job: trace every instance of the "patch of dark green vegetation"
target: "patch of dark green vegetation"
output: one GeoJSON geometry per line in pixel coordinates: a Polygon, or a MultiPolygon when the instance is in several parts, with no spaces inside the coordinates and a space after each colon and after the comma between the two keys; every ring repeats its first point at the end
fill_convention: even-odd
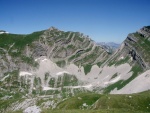
{"type": "Polygon", "coordinates": [[[0,47],[5,48],[9,49],[7,48],[14,43],[14,47],[20,50],[21,48],[21,50],[28,44],[30,44],[34,41],[40,38],[40,34],[41,36],[44,31],[38,31],[40,32],[35,32],[31,34],[26,35],[12,34],[1,34],[0,37],[0,47]]]}
{"type": "Polygon", "coordinates": [[[115,65],[116,66],[129,62],[127,61],[130,59],[128,55],[127,57],[116,62],[115,65]]]}
{"type": "Polygon", "coordinates": [[[118,75],[116,72],[110,79],[110,80],[117,77],[118,75]]]}
{"type": "Polygon", "coordinates": [[[42,92],[41,81],[40,77],[35,77],[34,79],[34,83],[33,84],[34,88],[35,88],[37,89],[33,89],[32,92],[33,95],[40,94],[42,92]]]}
{"type": "Polygon", "coordinates": [[[1,34],[0,37],[0,47],[8,49],[10,45],[14,43],[15,42],[16,43],[15,46],[20,46],[20,44],[19,44],[25,36],[25,35],[11,34],[1,34]]]}
{"type": "Polygon", "coordinates": [[[77,48],[75,48],[77,47],[71,44],[67,46],[66,51],[71,51],[73,54],[75,52],[77,48]]]}
{"type": "Polygon", "coordinates": [[[81,42],[85,41],[84,40],[84,38],[82,38],[79,32],[74,32],[75,35],[73,41],[75,42],[77,40],[81,42]]]}
{"type": "Polygon", "coordinates": [[[57,83],[57,88],[60,87],[62,87],[63,86],[62,81],[63,77],[62,76],[58,76],[57,83]]]}
{"type": "Polygon", "coordinates": [[[86,48],[85,52],[88,52],[92,50],[92,47],[91,47],[87,49],[86,48]]]}
{"type": "Polygon", "coordinates": [[[131,72],[133,72],[132,76],[126,80],[125,81],[123,80],[119,80],[119,81],[115,83],[110,85],[104,89],[104,93],[110,93],[110,91],[115,89],[116,87],[118,91],[119,90],[122,88],[134,79],[140,74],[138,73],[140,73],[144,70],[138,65],[136,65],[132,67],[131,72]]]}
{"type": "Polygon", "coordinates": [[[19,59],[17,60],[21,60],[26,63],[35,67],[39,66],[38,65],[38,63],[34,61],[34,59],[30,57],[22,56],[23,52],[22,54],[24,48],[27,46],[32,46],[32,42],[39,39],[41,34],[45,31],[38,31],[40,32],[35,32],[31,34],[26,35],[12,34],[1,34],[0,37],[0,47],[5,49],[10,51],[8,51],[8,52],[11,57],[14,57],[19,59]]]}
{"type": "Polygon", "coordinates": [[[44,102],[49,101],[41,98],[39,98],[36,103],[37,106],[39,106],[44,102]]]}
{"type": "Polygon", "coordinates": [[[65,60],[60,61],[56,62],[57,66],[62,67],[64,67],[66,64],[65,60]]]}
{"type": "Polygon", "coordinates": [[[54,87],[55,83],[55,78],[53,77],[51,78],[50,79],[48,83],[50,87],[54,87]]]}
{"type": "Polygon", "coordinates": [[[5,110],[3,111],[7,110],[7,107],[8,109],[11,105],[13,103],[19,101],[17,102],[22,101],[25,99],[21,99],[20,96],[21,95],[16,95],[16,96],[10,99],[6,100],[4,100],[0,99],[0,112],[3,113],[2,111],[5,110]],[[19,96],[19,97],[18,98],[18,96],[19,96]]]}
{"type": "Polygon", "coordinates": [[[79,61],[83,64],[87,62],[90,64],[94,63],[95,59],[97,58],[99,54],[96,52],[94,53],[92,53],[86,56],[82,59],[79,61]]]}
{"type": "Polygon", "coordinates": [[[23,110],[18,110],[16,111],[7,111],[7,113],[23,113],[23,110]]]}
{"type": "Polygon", "coordinates": [[[39,65],[38,62],[35,62],[34,58],[31,57],[21,56],[22,61],[26,63],[35,67],[37,67],[39,65]]]}
{"type": "Polygon", "coordinates": [[[88,64],[84,66],[84,72],[86,76],[91,70],[92,66],[92,65],[88,64]]]}
{"type": "Polygon", "coordinates": [[[46,75],[45,76],[44,80],[47,81],[49,76],[50,76],[48,72],[44,74],[46,75]]]}
{"type": "Polygon", "coordinates": [[[0,81],[0,112],[2,112],[2,110],[6,110],[9,106],[10,107],[11,104],[18,101],[18,102],[25,99],[22,99],[22,96],[26,94],[22,92],[19,92],[20,82],[18,81],[19,77],[19,71],[17,70],[13,70],[15,71],[5,73],[4,75],[5,79],[2,80],[4,81],[0,81]],[[4,89],[6,90],[3,90],[4,89]]]}
{"type": "Polygon", "coordinates": [[[129,61],[130,57],[128,56],[124,58],[119,60],[118,62],[116,59],[115,59],[109,62],[108,66],[116,65],[114,66],[116,66],[127,63],[129,61]]]}
{"type": "Polygon", "coordinates": [[[72,61],[72,60],[81,56],[81,54],[79,52],[78,54],[72,55],[68,60],[68,61],[72,61]]]}
{"type": "Polygon", "coordinates": [[[99,67],[104,63],[102,62],[98,62],[97,65],[99,67]]]}
{"type": "MultiPolygon", "coordinates": [[[[13,70],[15,71],[5,73],[4,75],[5,79],[2,80],[4,81],[0,81],[0,88],[7,89],[6,94],[8,90],[8,92],[11,91],[16,91],[17,89],[18,87],[19,89],[19,84],[18,77],[19,79],[18,75],[19,77],[19,71],[17,70],[13,70]]],[[[4,96],[6,96],[2,94],[4,93],[1,93],[1,96],[4,96]]],[[[0,93],[2,91],[4,91],[0,89],[0,93]]]]}
{"type": "Polygon", "coordinates": [[[67,48],[73,48],[74,50],[75,46],[70,44],[70,45],[67,46],[67,48]]]}
{"type": "Polygon", "coordinates": [[[63,79],[63,86],[74,86],[78,85],[78,80],[74,75],[64,74],[63,79]]]}
{"type": "Polygon", "coordinates": [[[149,62],[150,60],[149,53],[150,55],[150,43],[149,39],[150,37],[145,37],[142,35],[138,33],[134,33],[134,35],[137,39],[137,43],[133,44],[132,44],[135,48],[137,52],[138,50],[138,52],[142,57],[145,61],[145,62],[149,62]]]}

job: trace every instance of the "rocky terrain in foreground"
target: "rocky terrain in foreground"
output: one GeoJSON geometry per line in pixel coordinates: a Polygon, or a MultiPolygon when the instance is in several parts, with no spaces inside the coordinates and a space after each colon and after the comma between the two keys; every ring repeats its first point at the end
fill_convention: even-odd
{"type": "Polygon", "coordinates": [[[150,34],[150,27],[146,26],[134,33],[129,34],[125,40],[115,52],[110,52],[103,47],[98,45],[87,36],[78,32],[62,31],[52,27],[46,30],[40,31],[25,35],[19,34],[1,33],[0,36],[0,111],[5,113],[10,112],[19,112],[30,113],[34,110],[34,113],[47,112],[46,109],[50,110],[55,109],[114,109],[126,108],[130,110],[150,111],[149,95],[150,83],[150,34]],[[117,104],[118,101],[125,101],[126,104],[122,105],[117,104]],[[124,96],[114,96],[109,94],[124,94],[124,96]],[[72,105],[71,100],[79,100],[72,105]],[[142,107],[142,104],[138,99],[142,99],[144,103],[142,107]],[[133,103],[134,102],[141,107],[136,107],[133,103]],[[144,93],[140,93],[140,92],[148,91],[144,93]],[[85,98],[89,98],[89,102],[85,98]],[[110,101],[113,97],[114,101],[110,101]],[[134,95],[133,93],[139,93],[134,95]],[[82,101],[78,103],[81,99],[82,101]]]}

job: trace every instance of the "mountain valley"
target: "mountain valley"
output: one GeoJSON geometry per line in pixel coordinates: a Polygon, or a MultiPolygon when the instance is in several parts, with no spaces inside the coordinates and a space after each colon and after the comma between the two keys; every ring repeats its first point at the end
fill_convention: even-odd
{"type": "Polygon", "coordinates": [[[66,31],[61,31],[54,27],[45,30],[34,32],[30,34],[12,34],[2,30],[0,32],[0,112],[5,113],[31,113],[32,111],[35,113],[45,113],[54,112],[73,113],[86,112],[99,113],[116,112],[114,113],[126,112],[133,113],[133,111],[138,113],[145,112],[150,112],[150,56],[150,26],[145,26],[134,33],[130,33],[118,48],[113,49],[109,46],[102,46],[93,41],[90,37],[79,32],[66,31]]]}

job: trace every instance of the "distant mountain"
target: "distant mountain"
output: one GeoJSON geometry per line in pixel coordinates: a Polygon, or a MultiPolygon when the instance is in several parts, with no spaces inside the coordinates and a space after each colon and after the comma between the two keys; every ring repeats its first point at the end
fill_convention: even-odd
{"type": "Polygon", "coordinates": [[[0,34],[7,34],[10,33],[3,30],[0,30],[0,34]]]}
{"type": "Polygon", "coordinates": [[[120,46],[120,44],[112,42],[98,42],[97,44],[99,45],[107,51],[107,52],[112,53],[116,51],[120,46]]]}

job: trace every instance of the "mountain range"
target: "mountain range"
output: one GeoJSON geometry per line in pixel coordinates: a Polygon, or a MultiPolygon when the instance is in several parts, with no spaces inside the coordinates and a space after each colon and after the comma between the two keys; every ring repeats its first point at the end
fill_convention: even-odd
{"type": "Polygon", "coordinates": [[[108,43],[104,42],[98,42],[97,45],[99,45],[107,51],[107,52],[112,53],[116,51],[120,46],[121,44],[116,43],[112,42],[106,42],[108,43]]]}
{"type": "Polygon", "coordinates": [[[150,72],[150,26],[146,26],[133,33],[130,33],[121,44],[109,43],[95,43],[90,37],[79,32],[62,31],[54,27],[52,27],[46,30],[34,32],[30,34],[12,34],[2,30],[0,32],[0,111],[6,113],[16,113],[20,112],[29,113],[33,112],[35,113],[39,113],[58,112],[70,113],[73,108],[75,113],[82,112],[82,110],[90,110],[89,112],[97,113],[102,112],[131,112],[135,111],[140,112],[150,112],[150,72]],[[69,110],[67,111],[59,111],[61,110],[69,110]]]}

